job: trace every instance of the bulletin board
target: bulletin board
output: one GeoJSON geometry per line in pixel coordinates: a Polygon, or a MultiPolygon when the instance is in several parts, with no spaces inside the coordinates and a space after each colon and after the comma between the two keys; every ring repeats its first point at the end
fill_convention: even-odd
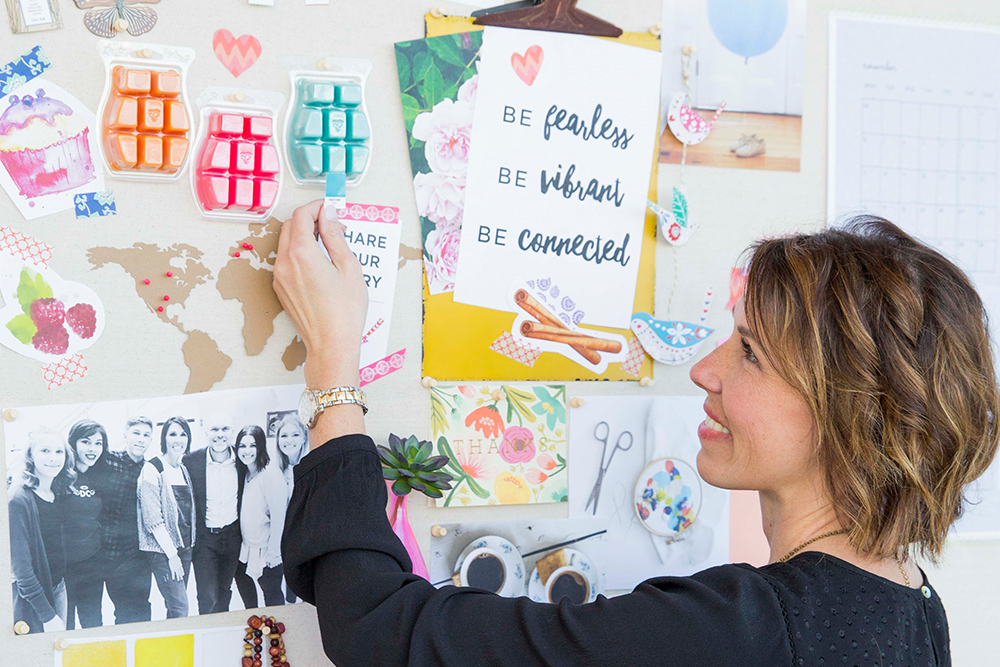
{"type": "MultiPolygon", "coordinates": [[[[77,219],[71,211],[26,221],[8,198],[0,195],[0,227],[9,226],[51,247],[50,266],[64,279],[84,283],[103,299],[107,324],[99,342],[84,353],[85,377],[51,390],[37,361],[0,349],[0,404],[16,407],[172,396],[186,393],[301,383],[302,348],[289,321],[266,294],[267,275],[256,271],[236,277],[225,270],[234,253],[250,243],[265,260],[274,249],[274,226],[205,221],[197,210],[187,182],[175,187],[109,180],[118,211],[116,216],[77,219]],[[108,259],[109,252],[136,248],[138,243],[158,248],[187,263],[193,280],[183,287],[183,301],[163,316],[128,267],[108,259]]],[[[343,56],[370,59],[374,65],[368,84],[367,103],[373,131],[371,165],[361,185],[348,191],[349,201],[398,208],[403,230],[389,350],[407,350],[401,369],[366,388],[372,409],[366,421],[372,435],[426,433],[430,417],[427,391],[421,387],[422,247],[406,148],[393,43],[425,36],[425,15],[432,7],[412,0],[385,0],[307,5],[304,0],[276,0],[273,7],[249,5],[245,0],[173,0],[155,5],[159,20],[147,39],[195,49],[188,85],[193,92],[218,84],[290,92],[288,73],[295,57],[343,56]],[[214,33],[221,28],[259,39],[262,49],[258,62],[236,79],[211,53],[214,33]]],[[[670,163],[661,157],[656,187],[662,204],[675,185],[682,184],[701,224],[687,245],[678,250],[660,240],[652,245],[656,268],[655,312],[699,313],[708,287],[724,296],[732,267],[742,251],[759,236],[797,229],[819,229],[825,222],[826,182],[827,16],[831,9],[870,10],[870,3],[852,0],[809,0],[807,11],[800,170],[771,172],[670,163]]],[[[990,664],[991,609],[1000,595],[1000,571],[980,566],[998,560],[1000,545],[992,541],[953,545],[940,569],[927,572],[947,601],[956,664],[990,664]]],[[[53,66],[45,75],[94,111],[99,105],[104,74],[93,36],[83,25],[83,12],[67,0],[58,0],[62,29],[15,35],[0,26],[0,61],[7,62],[41,44],[53,66]]],[[[429,553],[429,527],[439,523],[566,518],[567,505],[440,509],[411,502],[410,517],[425,555],[429,553]]],[[[629,382],[569,384],[569,395],[586,399],[588,395],[700,396],[688,375],[690,364],[643,369],[656,384],[629,382]]],[[[986,20],[1000,25],[1000,6],[984,0],[944,4],[927,0],[886,0],[879,11],[941,19],[986,20]]],[[[290,662],[309,665],[325,665],[314,609],[304,604],[283,608],[290,662]]],[[[581,0],[580,7],[637,34],[661,23],[661,0],[581,0]]],[[[13,637],[11,600],[0,600],[0,620],[10,660],[25,665],[53,665],[52,635],[13,637]]],[[[752,495],[732,504],[733,539],[745,546],[734,559],[763,563],[759,514],[752,495]]],[[[247,620],[241,611],[165,623],[124,626],[125,632],[240,626],[247,620]]],[[[275,219],[287,219],[296,206],[323,196],[320,188],[300,188],[288,179],[280,194],[275,219]]],[[[713,301],[706,323],[724,337],[733,325],[723,296],[713,301]]],[[[76,631],[73,638],[121,636],[123,627],[76,631]]],[[[0,572],[9,572],[10,559],[5,537],[0,543],[0,572]]],[[[445,13],[468,13],[468,5],[439,3],[445,13]]],[[[0,512],[0,535],[8,535],[7,512],[0,512]]],[[[158,274],[170,269],[168,261],[147,266],[158,274]]],[[[708,353],[716,340],[711,338],[698,357],[708,353]]]]}

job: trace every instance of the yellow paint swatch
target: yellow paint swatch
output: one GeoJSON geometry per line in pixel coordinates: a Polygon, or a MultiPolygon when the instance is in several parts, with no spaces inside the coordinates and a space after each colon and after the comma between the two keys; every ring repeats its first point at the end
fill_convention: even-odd
{"type": "Polygon", "coordinates": [[[62,667],[126,667],[126,640],[98,642],[83,644],[72,644],[63,651],[62,660],[62,667]]]}
{"type": "Polygon", "coordinates": [[[164,637],[138,639],[135,643],[135,667],[194,667],[194,636],[190,634],[164,637]]]}

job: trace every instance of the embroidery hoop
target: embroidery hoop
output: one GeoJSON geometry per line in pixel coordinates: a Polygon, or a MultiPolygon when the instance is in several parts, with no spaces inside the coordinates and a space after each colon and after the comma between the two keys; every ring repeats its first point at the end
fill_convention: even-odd
{"type": "Polygon", "coordinates": [[[642,526],[652,534],[668,538],[668,544],[686,539],[682,534],[696,523],[701,509],[703,492],[701,486],[701,479],[697,472],[696,468],[683,459],[671,456],[667,456],[650,461],[638,476],[633,494],[633,509],[637,518],[642,526]],[[688,468],[694,481],[686,481],[684,475],[680,476],[685,484],[692,488],[692,504],[693,510],[689,525],[676,531],[670,532],[660,532],[650,527],[646,520],[642,518],[639,512],[637,499],[641,498],[642,491],[649,487],[644,481],[652,475],[654,466],[661,468],[667,460],[675,464],[682,464],[688,468]]]}

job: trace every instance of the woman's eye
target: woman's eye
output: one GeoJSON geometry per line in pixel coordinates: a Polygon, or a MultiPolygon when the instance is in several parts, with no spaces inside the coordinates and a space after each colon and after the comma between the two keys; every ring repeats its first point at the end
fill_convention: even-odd
{"type": "Polygon", "coordinates": [[[740,340],[744,355],[751,363],[758,364],[759,362],[756,356],[751,347],[743,337],[740,340]]]}

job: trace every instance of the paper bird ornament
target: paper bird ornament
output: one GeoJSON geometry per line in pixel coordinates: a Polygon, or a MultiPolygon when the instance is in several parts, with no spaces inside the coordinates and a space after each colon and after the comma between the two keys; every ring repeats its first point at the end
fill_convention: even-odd
{"type": "Polygon", "coordinates": [[[693,109],[686,102],[688,97],[686,92],[678,92],[672,98],[668,108],[667,123],[670,130],[681,143],[690,146],[695,145],[702,142],[714,128],[714,124],[725,108],[725,101],[721,103],[710,121],[706,121],[693,109]]]}
{"type": "Polygon", "coordinates": [[[696,355],[707,337],[714,333],[714,329],[705,326],[713,292],[709,289],[704,302],[700,322],[696,324],[677,320],[658,320],[648,313],[640,312],[634,314],[631,323],[631,329],[642,346],[651,357],[658,362],[669,365],[679,365],[687,362],[696,355]]]}
{"type": "Polygon", "coordinates": [[[690,215],[686,193],[682,187],[674,186],[672,197],[672,205],[668,210],[647,199],[647,206],[657,215],[660,230],[663,237],[671,244],[675,246],[681,246],[687,243],[692,233],[699,226],[692,219],[690,215]]]}

